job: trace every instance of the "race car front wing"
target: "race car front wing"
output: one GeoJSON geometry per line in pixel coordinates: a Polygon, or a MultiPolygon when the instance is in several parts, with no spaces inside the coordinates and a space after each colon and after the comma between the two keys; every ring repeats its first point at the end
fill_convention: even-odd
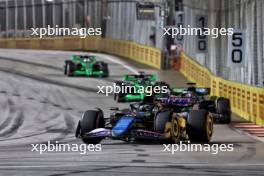
{"type": "Polygon", "coordinates": [[[81,136],[83,138],[108,138],[106,137],[113,138],[121,138],[125,137],[136,138],[153,139],[163,140],[166,139],[165,135],[163,134],[151,131],[142,129],[133,129],[129,131],[123,135],[121,136],[117,136],[113,135],[112,130],[113,129],[103,128],[100,128],[93,130],[81,136]]]}

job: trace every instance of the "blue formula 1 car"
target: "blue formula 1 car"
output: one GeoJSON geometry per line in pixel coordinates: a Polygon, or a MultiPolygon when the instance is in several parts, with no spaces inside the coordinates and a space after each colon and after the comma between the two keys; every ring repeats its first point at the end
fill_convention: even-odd
{"type": "Polygon", "coordinates": [[[161,100],[156,100],[150,96],[145,97],[142,102],[134,103],[130,105],[130,109],[127,111],[121,111],[117,108],[112,108],[112,113],[109,118],[104,118],[103,111],[99,109],[86,111],[79,122],[76,132],[76,137],[82,139],[84,143],[91,144],[99,143],[102,139],[107,138],[117,139],[126,141],[147,139],[154,140],[166,140],[172,142],[178,142],[181,140],[189,140],[192,142],[201,142],[206,143],[210,141],[213,133],[213,118],[210,112],[204,109],[194,109],[193,107],[196,102],[192,97],[185,97],[184,95],[178,96],[173,96],[173,95],[166,98],[162,98],[161,100]]]}

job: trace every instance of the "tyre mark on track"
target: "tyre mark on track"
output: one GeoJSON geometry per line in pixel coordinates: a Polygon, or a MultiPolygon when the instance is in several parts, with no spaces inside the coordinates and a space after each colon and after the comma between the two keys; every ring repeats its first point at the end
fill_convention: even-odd
{"type": "MultiPolygon", "coordinates": [[[[73,120],[71,121],[68,120],[66,123],[66,127],[67,125],[68,127],[60,129],[57,128],[58,124],[48,125],[43,128],[45,129],[39,129],[38,132],[29,133],[29,134],[18,137],[10,138],[0,139],[0,141],[7,141],[21,139],[38,136],[41,135],[49,133],[62,133],[60,136],[54,139],[49,140],[52,141],[58,141],[63,139],[70,133],[72,133],[73,132],[69,130],[73,128],[71,127],[74,126],[74,122],[73,120]],[[71,122],[71,126],[70,124],[71,122]],[[67,129],[68,128],[70,129],[67,129]]],[[[45,119],[38,119],[38,120],[40,124],[44,124],[48,122],[50,119],[54,119],[59,117],[60,115],[60,113],[58,113],[51,115],[49,118],[45,119]]],[[[44,142],[39,142],[41,143],[45,143],[48,141],[42,141],[44,142]]],[[[36,116],[37,118],[39,114],[37,114],[36,116]]]]}
{"type": "Polygon", "coordinates": [[[238,158],[238,162],[243,162],[255,156],[256,154],[256,148],[254,147],[247,147],[246,152],[239,160],[238,158]]]}
{"type": "MultiPolygon", "coordinates": [[[[57,137],[49,140],[51,141],[49,142],[53,142],[60,141],[66,138],[68,136],[66,135],[72,134],[75,129],[75,124],[71,116],[70,115],[66,116],[65,114],[64,119],[66,126],[65,128],[55,128],[59,125],[57,124],[47,126],[42,130],[37,130],[40,132],[29,133],[29,134],[18,137],[2,139],[0,139],[0,141],[7,141],[21,139],[38,136],[41,135],[49,133],[59,133],[61,134],[57,137]]],[[[49,118],[56,118],[60,115],[58,113],[53,115],[49,118]]],[[[40,141],[39,143],[47,143],[47,141],[43,141],[43,142],[40,141]]],[[[46,121],[42,121],[41,124],[46,123],[47,119],[46,121]]],[[[5,135],[4,137],[6,137],[5,135]]]]}
{"type": "Polygon", "coordinates": [[[45,134],[48,132],[44,131],[42,132],[34,133],[26,135],[20,137],[8,138],[4,139],[0,139],[0,141],[9,141],[14,140],[27,138],[36,136],[45,134]]]}
{"type": "Polygon", "coordinates": [[[0,134],[1,137],[9,137],[15,134],[22,125],[24,121],[24,114],[21,112],[19,112],[14,119],[12,126],[8,129],[1,133],[0,134]]]}
{"type": "Polygon", "coordinates": [[[45,100],[41,100],[40,103],[43,104],[48,104],[49,102],[45,100]]]}
{"type": "Polygon", "coordinates": [[[4,60],[8,61],[21,63],[35,66],[47,68],[55,70],[59,70],[61,71],[65,70],[63,68],[50,65],[49,65],[38,63],[28,61],[11,58],[5,57],[0,57],[0,60],[4,60]]]}
{"type": "Polygon", "coordinates": [[[147,157],[151,155],[148,154],[137,154],[138,157],[147,157]]]}
{"type": "MultiPolygon", "coordinates": [[[[0,60],[3,60],[12,62],[16,62],[29,65],[40,67],[42,67],[55,70],[58,71],[62,71],[63,73],[64,69],[63,68],[50,65],[49,65],[38,63],[22,60],[11,58],[4,57],[0,57],[0,60]]],[[[120,80],[118,79],[112,79],[115,77],[111,77],[111,74],[110,77],[106,78],[104,78],[105,81],[114,82],[120,80]]],[[[122,78],[122,75],[119,75],[121,76],[117,76],[120,78],[122,78]]],[[[91,78],[96,78],[94,77],[88,77],[91,78]]],[[[60,75],[63,76],[65,75],[60,75]]],[[[82,76],[85,77],[87,76],[82,76]]]]}
{"type": "MultiPolygon", "coordinates": [[[[72,116],[71,115],[67,113],[65,114],[62,113],[58,116],[63,116],[63,117],[65,124],[65,128],[59,128],[47,127],[46,129],[46,133],[59,133],[61,134],[57,137],[49,140],[51,141],[49,142],[53,142],[60,141],[66,138],[68,134],[73,134],[73,133],[75,129],[75,121],[74,121],[72,116]]],[[[56,127],[55,125],[54,127],[56,127]]]]}
{"type": "Polygon", "coordinates": [[[57,107],[61,107],[61,105],[54,103],[53,102],[52,106],[57,107]]]}
{"type": "Polygon", "coordinates": [[[51,84],[59,86],[71,88],[83,91],[90,92],[94,92],[94,93],[98,92],[98,89],[94,88],[92,88],[81,86],[73,85],[66,83],[55,80],[52,80],[47,78],[41,77],[31,74],[23,72],[18,71],[16,70],[12,70],[5,68],[0,68],[0,71],[11,74],[13,74],[24,77],[34,80],[42,82],[49,84],[51,84]]]}
{"type": "Polygon", "coordinates": [[[1,91],[0,92],[2,94],[7,94],[8,92],[3,90],[1,91]]]}
{"type": "Polygon", "coordinates": [[[130,162],[135,163],[142,163],[147,162],[145,160],[141,160],[137,159],[139,160],[133,160],[130,162]]]}
{"type": "Polygon", "coordinates": [[[13,108],[14,104],[8,97],[6,107],[2,107],[4,108],[2,109],[9,108],[9,115],[7,117],[0,126],[0,130],[3,129],[11,123],[12,117],[11,115],[10,117],[10,113],[11,113],[16,109],[13,108]]]}
{"type": "MultiPolygon", "coordinates": [[[[74,110],[74,108],[68,106],[64,107],[61,105],[57,103],[53,103],[47,100],[39,100],[38,102],[42,104],[50,104],[52,106],[60,108],[64,110],[74,110]]],[[[36,100],[35,98],[31,97],[23,97],[19,94],[17,93],[10,93],[12,96],[17,97],[21,97],[25,99],[32,100],[36,100]]],[[[5,124],[0,124],[0,130],[5,126],[7,125],[7,122],[3,123],[5,124]]],[[[5,119],[6,122],[6,120],[10,120],[12,119],[9,118],[5,119]]],[[[8,99],[7,102],[10,102],[10,99],[8,99]]],[[[6,94],[9,92],[5,91],[6,94]]],[[[65,102],[67,101],[65,100],[64,100],[65,102]]],[[[3,109],[5,109],[4,107],[3,109]]]]}
{"type": "Polygon", "coordinates": [[[139,149],[134,149],[134,151],[144,152],[146,150],[142,149],[137,148],[139,149]]]}

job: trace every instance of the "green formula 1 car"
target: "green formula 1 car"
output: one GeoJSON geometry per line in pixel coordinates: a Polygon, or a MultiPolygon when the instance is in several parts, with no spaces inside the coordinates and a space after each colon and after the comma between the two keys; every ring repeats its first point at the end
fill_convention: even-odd
{"type": "Polygon", "coordinates": [[[96,56],[88,55],[73,55],[71,58],[71,60],[66,60],[65,63],[64,70],[64,74],[68,76],[91,76],[104,77],[108,77],[109,75],[108,65],[104,62],[102,61],[96,61],[96,56]]]}
{"type": "Polygon", "coordinates": [[[118,102],[138,101],[143,100],[145,96],[162,96],[163,94],[167,94],[169,90],[169,85],[164,82],[156,82],[156,75],[150,74],[146,74],[143,72],[138,73],[140,74],[128,74],[123,76],[123,81],[119,81],[115,82],[115,86],[119,88],[119,92],[114,93],[114,99],[118,102]]]}

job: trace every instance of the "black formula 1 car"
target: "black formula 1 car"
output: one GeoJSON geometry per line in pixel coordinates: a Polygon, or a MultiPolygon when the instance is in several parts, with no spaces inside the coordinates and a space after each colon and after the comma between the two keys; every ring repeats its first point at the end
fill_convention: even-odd
{"type": "Polygon", "coordinates": [[[175,96],[187,96],[192,97],[192,98],[195,102],[193,103],[197,105],[199,109],[204,109],[208,111],[212,114],[214,118],[214,122],[217,123],[227,124],[231,123],[231,111],[230,100],[224,97],[210,96],[210,88],[195,87],[195,83],[188,83],[189,87],[185,88],[175,88],[171,89],[171,94],[175,96]]]}

